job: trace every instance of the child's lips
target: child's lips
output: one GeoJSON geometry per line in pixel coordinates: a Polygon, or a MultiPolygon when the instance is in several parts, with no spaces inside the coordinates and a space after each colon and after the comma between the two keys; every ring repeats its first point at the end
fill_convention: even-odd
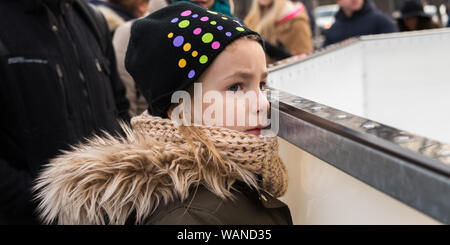
{"type": "Polygon", "coordinates": [[[261,133],[261,128],[254,128],[256,129],[247,130],[246,132],[254,135],[259,136],[261,133]]]}

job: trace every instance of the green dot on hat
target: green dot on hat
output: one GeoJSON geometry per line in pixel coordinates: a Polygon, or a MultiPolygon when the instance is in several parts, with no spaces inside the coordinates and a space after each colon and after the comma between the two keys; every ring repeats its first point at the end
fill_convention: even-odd
{"type": "Polygon", "coordinates": [[[242,32],[243,31],[245,31],[245,29],[241,27],[236,27],[236,31],[237,30],[242,32]]]}
{"type": "Polygon", "coordinates": [[[178,25],[180,28],[184,28],[188,27],[190,23],[189,20],[185,20],[181,21],[178,25]]]}
{"type": "Polygon", "coordinates": [[[199,60],[200,63],[203,64],[207,63],[208,59],[209,58],[205,55],[202,55],[199,60]]]}
{"type": "Polygon", "coordinates": [[[202,41],[205,43],[210,43],[213,39],[213,35],[210,33],[205,33],[202,37],[202,41]]]}

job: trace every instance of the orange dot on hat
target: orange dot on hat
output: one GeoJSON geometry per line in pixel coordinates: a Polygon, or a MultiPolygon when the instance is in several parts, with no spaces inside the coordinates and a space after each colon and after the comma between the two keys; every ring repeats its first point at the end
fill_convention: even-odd
{"type": "Polygon", "coordinates": [[[178,63],[178,65],[180,68],[184,68],[185,67],[187,63],[185,59],[180,59],[178,63]]]}
{"type": "Polygon", "coordinates": [[[183,47],[183,50],[187,52],[188,51],[191,49],[191,44],[189,43],[185,43],[183,47]]]}
{"type": "Polygon", "coordinates": [[[172,32],[168,34],[168,38],[172,38],[174,34],[172,32]]]}
{"type": "Polygon", "coordinates": [[[193,58],[194,57],[198,56],[198,52],[194,50],[192,53],[193,58]]]}

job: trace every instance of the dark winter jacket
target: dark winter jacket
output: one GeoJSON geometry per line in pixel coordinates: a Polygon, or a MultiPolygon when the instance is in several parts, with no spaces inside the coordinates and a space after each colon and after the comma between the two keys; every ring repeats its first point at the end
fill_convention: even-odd
{"type": "Polygon", "coordinates": [[[378,34],[396,32],[397,30],[393,20],[389,17],[375,8],[371,0],[365,0],[362,9],[354,13],[349,19],[340,8],[335,17],[336,21],[331,28],[324,32],[325,40],[324,46],[336,43],[352,37],[356,37],[366,35],[378,34]]]}
{"type": "Polygon", "coordinates": [[[129,120],[128,111],[128,102],[125,97],[124,87],[118,76],[112,45],[110,39],[101,46],[101,36],[95,30],[104,30],[109,38],[106,23],[102,17],[96,19],[88,18],[96,15],[85,0],[63,0],[59,1],[41,0],[1,0],[0,5],[0,105],[2,112],[0,123],[0,136],[2,140],[0,151],[0,223],[14,223],[25,224],[34,222],[30,191],[32,182],[43,164],[47,163],[48,159],[59,153],[59,149],[66,149],[67,145],[75,143],[103,129],[112,133],[120,128],[116,119],[129,120]],[[104,23],[97,23],[98,19],[104,23]],[[49,5],[43,3],[47,1],[49,5]]]}
{"type": "MultiPolygon", "coordinates": [[[[242,182],[238,182],[233,187],[237,190],[233,192],[235,200],[231,200],[225,201],[221,199],[202,185],[197,190],[193,189],[191,198],[184,202],[178,201],[171,202],[167,205],[162,205],[147,219],[146,224],[151,225],[293,225],[289,208],[285,204],[266,192],[262,191],[258,192],[251,189],[242,182]]],[[[129,223],[134,222],[129,219],[129,223]]]]}

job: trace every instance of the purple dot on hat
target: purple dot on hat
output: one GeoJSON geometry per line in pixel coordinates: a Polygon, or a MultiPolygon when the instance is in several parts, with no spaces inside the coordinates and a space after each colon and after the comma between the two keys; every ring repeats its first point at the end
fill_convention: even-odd
{"type": "Polygon", "coordinates": [[[189,10],[187,10],[183,12],[182,11],[181,16],[188,16],[193,12],[189,10]]]}
{"type": "Polygon", "coordinates": [[[190,70],[190,72],[188,74],[188,78],[191,79],[195,76],[195,71],[194,70],[190,70]]]}
{"type": "Polygon", "coordinates": [[[211,46],[214,50],[215,48],[215,50],[220,48],[220,43],[218,41],[214,41],[211,46]]]}
{"type": "Polygon", "coordinates": [[[171,23],[176,23],[179,19],[180,18],[175,18],[171,20],[171,23]]]}
{"type": "Polygon", "coordinates": [[[218,30],[223,30],[223,26],[220,25],[218,26],[217,27],[218,30]]]}
{"type": "Polygon", "coordinates": [[[177,36],[173,41],[173,45],[176,47],[180,47],[184,42],[184,37],[182,36],[177,36]]]}
{"type": "Polygon", "coordinates": [[[202,21],[206,21],[210,19],[206,16],[203,17],[199,19],[202,21]]]}
{"type": "Polygon", "coordinates": [[[232,35],[231,32],[226,32],[226,36],[230,37],[232,35]]]}
{"type": "Polygon", "coordinates": [[[196,14],[192,15],[193,18],[197,18],[198,16],[198,14],[196,14]]]}
{"type": "Polygon", "coordinates": [[[201,28],[198,28],[194,29],[193,33],[196,35],[200,34],[202,31],[202,29],[201,28]]]}

